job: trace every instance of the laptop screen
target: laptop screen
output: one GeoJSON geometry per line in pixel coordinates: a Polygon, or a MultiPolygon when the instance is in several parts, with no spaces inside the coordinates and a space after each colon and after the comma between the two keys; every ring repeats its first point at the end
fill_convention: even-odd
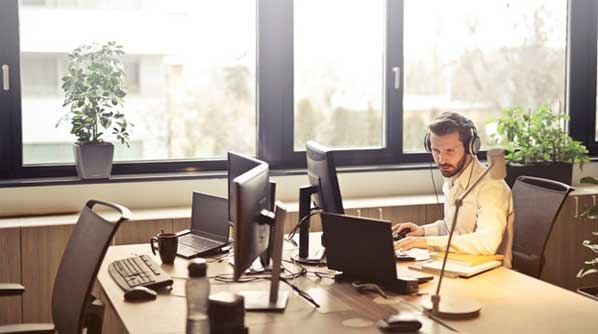
{"type": "Polygon", "coordinates": [[[200,236],[219,241],[227,242],[229,237],[228,210],[228,201],[226,198],[197,192],[193,193],[191,232],[200,236]]]}
{"type": "Polygon", "coordinates": [[[327,265],[329,269],[341,271],[345,274],[354,278],[377,282],[391,281],[396,280],[396,262],[394,253],[391,226],[390,222],[380,220],[326,213],[322,213],[321,217],[322,221],[323,236],[326,246],[327,265]]]}

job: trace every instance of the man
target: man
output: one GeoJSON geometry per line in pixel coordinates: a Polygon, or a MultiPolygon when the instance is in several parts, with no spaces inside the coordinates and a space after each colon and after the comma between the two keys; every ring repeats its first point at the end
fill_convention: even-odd
{"type": "MultiPolygon", "coordinates": [[[[445,251],[455,208],[455,201],[486,169],[475,157],[480,145],[475,125],[467,118],[457,113],[445,112],[434,119],[429,126],[425,141],[427,150],[432,152],[433,158],[445,180],[442,188],[445,198],[444,210],[445,219],[421,226],[411,223],[405,223],[394,226],[393,230],[398,233],[405,229],[409,230],[404,239],[395,242],[395,249],[406,250],[413,248],[427,248],[431,250],[445,251]]],[[[463,253],[483,255],[505,254],[503,265],[510,268],[511,264],[512,228],[513,213],[511,191],[504,180],[493,180],[487,175],[464,200],[458,214],[455,231],[451,243],[450,251],[463,253]]]]}

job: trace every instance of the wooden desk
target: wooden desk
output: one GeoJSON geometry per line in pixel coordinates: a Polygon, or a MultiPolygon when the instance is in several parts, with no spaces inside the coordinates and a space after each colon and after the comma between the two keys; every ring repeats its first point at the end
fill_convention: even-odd
{"type": "MultiPolygon", "coordinates": [[[[479,300],[482,305],[481,316],[472,320],[444,321],[463,333],[595,333],[598,329],[598,303],[566,290],[504,268],[499,268],[468,279],[444,279],[441,295],[468,296],[479,300]]],[[[245,322],[251,333],[380,333],[374,322],[398,311],[411,312],[421,296],[392,296],[388,301],[374,294],[359,294],[348,284],[339,284],[328,278],[320,279],[312,275],[295,279],[295,284],[309,293],[322,306],[318,310],[292,291],[287,308],[283,313],[268,313],[246,312],[245,322]],[[347,327],[351,324],[366,326],[362,328],[347,327]]],[[[186,306],[184,295],[184,285],[187,272],[185,259],[177,258],[174,265],[161,265],[174,279],[173,291],[160,294],[155,301],[132,303],[123,301],[123,292],[107,273],[107,266],[111,261],[137,254],[151,254],[148,244],[110,247],[98,276],[103,298],[114,310],[128,333],[184,333],[186,306]]],[[[242,284],[220,283],[211,280],[211,294],[221,291],[266,290],[269,285],[269,280],[242,284]]],[[[438,323],[419,315],[423,325],[421,333],[454,333],[438,323]]],[[[226,261],[208,263],[208,276],[232,272],[232,267],[226,261]]],[[[432,282],[420,286],[420,292],[433,294],[437,281],[436,277],[432,282]]],[[[281,289],[291,290],[288,286],[281,282],[281,289]]],[[[295,250],[285,249],[286,257],[295,250]]],[[[401,270],[407,270],[405,264],[398,264],[401,270]]],[[[327,269],[313,267],[314,270],[324,271],[327,269]]],[[[285,267],[292,269],[293,265],[286,263],[285,267]]],[[[160,259],[154,256],[155,263],[160,263],[160,259]]]]}

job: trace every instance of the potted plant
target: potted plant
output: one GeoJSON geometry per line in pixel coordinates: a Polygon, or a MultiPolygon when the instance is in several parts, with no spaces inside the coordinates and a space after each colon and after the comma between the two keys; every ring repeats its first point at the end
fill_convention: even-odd
{"type": "MultiPolygon", "coordinates": [[[[582,278],[588,275],[598,273],[598,231],[595,232],[592,232],[592,240],[584,240],[582,245],[590,250],[595,254],[594,258],[584,262],[584,266],[579,271],[576,278],[582,278]]],[[[577,289],[578,292],[591,298],[598,300],[598,286],[587,286],[585,287],[581,287],[577,289]]],[[[594,205],[579,216],[592,220],[598,219],[598,205],[594,205]]],[[[598,181],[592,177],[585,177],[581,179],[580,183],[598,184],[598,181]]]]}
{"type": "Polygon", "coordinates": [[[129,128],[132,124],[126,121],[123,111],[123,100],[127,93],[125,82],[125,73],[119,57],[123,55],[122,47],[114,42],[109,42],[103,45],[95,43],[78,47],[69,55],[68,74],[62,78],[65,97],[63,107],[68,107],[67,114],[61,120],[69,120],[72,127],[70,132],[77,137],[77,141],[74,145],[74,151],[77,173],[81,179],[93,179],[108,178],[111,172],[114,149],[114,145],[103,140],[106,130],[111,131],[117,140],[128,146],[129,128]]]}
{"type": "Polygon", "coordinates": [[[564,123],[569,119],[568,115],[559,112],[555,114],[549,106],[542,105],[535,112],[527,111],[520,107],[516,107],[502,111],[502,117],[497,120],[497,134],[493,135],[494,139],[498,139],[499,144],[504,145],[507,152],[507,182],[511,188],[517,177],[523,175],[540,177],[554,180],[571,185],[573,163],[583,164],[589,161],[588,150],[581,142],[573,140],[564,129],[564,123]]]}

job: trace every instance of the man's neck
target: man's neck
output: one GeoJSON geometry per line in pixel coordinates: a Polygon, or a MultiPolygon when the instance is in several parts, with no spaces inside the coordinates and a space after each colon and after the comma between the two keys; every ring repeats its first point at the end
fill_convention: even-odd
{"type": "Polygon", "coordinates": [[[468,154],[466,157],[466,160],[462,169],[456,174],[451,178],[456,181],[470,166],[474,160],[472,156],[468,154]]]}

